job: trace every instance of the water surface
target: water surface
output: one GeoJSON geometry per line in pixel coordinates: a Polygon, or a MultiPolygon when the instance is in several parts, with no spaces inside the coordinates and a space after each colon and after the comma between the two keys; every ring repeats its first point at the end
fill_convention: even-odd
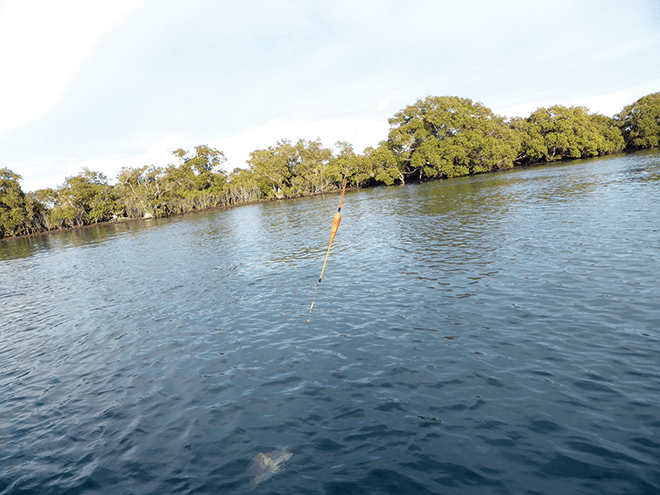
{"type": "Polygon", "coordinates": [[[660,153],[648,152],[417,185],[347,192],[342,209],[343,218],[321,285],[315,293],[339,196],[325,196],[154,221],[138,222],[0,243],[0,495],[13,494],[276,493],[534,493],[635,494],[660,493],[660,153]],[[287,467],[257,486],[251,486],[248,465],[255,455],[285,446],[292,455],[287,467]]]}

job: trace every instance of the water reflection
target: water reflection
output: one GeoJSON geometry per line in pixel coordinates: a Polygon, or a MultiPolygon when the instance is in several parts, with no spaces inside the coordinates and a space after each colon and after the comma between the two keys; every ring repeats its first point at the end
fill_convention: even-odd
{"type": "Polygon", "coordinates": [[[12,239],[0,239],[0,261],[16,258],[23,258],[38,254],[43,251],[73,248],[82,248],[91,247],[97,244],[113,238],[124,233],[151,227],[168,222],[168,219],[160,220],[134,221],[122,223],[113,223],[96,226],[90,226],[85,228],[44,234],[38,236],[12,239]]]}
{"type": "Polygon", "coordinates": [[[43,250],[48,248],[47,241],[43,238],[47,236],[41,236],[35,237],[13,239],[0,239],[0,261],[15,259],[28,258],[43,250]]]}

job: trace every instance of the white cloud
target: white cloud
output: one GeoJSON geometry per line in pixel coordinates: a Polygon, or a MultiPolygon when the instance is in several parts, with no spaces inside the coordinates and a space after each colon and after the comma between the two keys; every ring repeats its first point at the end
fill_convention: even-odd
{"type": "Polygon", "coordinates": [[[522,104],[502,109],[495,108],[493,110],[496,114],[508,117],[520,116],[521,117],[528,117],[532,112],[541,107],[547,107],[556,104],[556,102],[538,101],[532,101],[522,104]]]}
{"type": "Polygon", "coordinates": [[[635,102],[639,98],[646,95],[660,90],[660,80],[621,91],[611,93],[592,97],[577,98],[563,103],[566,106],[584,106],[590,109],[591,112],[597,112],[608,116],[612,116],[622,110],[625,106],[635,102]]]}
{"type": "Polygon", "coordinates": [[[74,72],[94,46],[101,34],[142,0],[117,0],[102,2],[83,0],[10,0],[0,14],[0,65],[4,74],[0,81],[0,133],[20,126],[42,115],[54,106],[74,72]]]}
{"type": "Polygon", "coordinates": [[[593,113],[598,113],[608,116],[612,116],[620,111],[627,105],[631,104],[641,97],[654,92],[660,91],[660,79],[624,90],[614,92],[595,96],[584,97],[563,101],[532,101],[515,106],[502,109],[494,109],[494,113],[510,117],[516,116],[527,117],[538,108],[543,107],[547,108],[554,105],[573,106],[583,106],[589,109],[593,113]]]}
{"type": "MultiPolygon", "coordinates": [[[[206,143],[226,152],[228,169],[244,167],[251,151],[275,145],[279,139],[319,138],[330,148],[338,139],[353,143],[356,153],[387,138],[389,116],[426,95],[454,94],[483,102],[501,114],[527,116],[538,107],[557,104],[584,105],[608,116],[647,93],[660,90],[659,74],[653,63],[660,38],[645,22],[624,15],[631,7],[601,9],[564,2],[558,11],[555,4],[520,10],[515,2],[483,9],[476,19],[458,15],[468,11],[426,0],[413,9],[398,2],[374,2],[381,7],[365,27],[361,13],[346,14],[345,2],[315,8],[302,0],[268,3],[268,8],[255,10],[249,3],[200,2],[193,8],[184,3],[137,0],[0,0],[0,71],[0,133],[34,120],[32,125],[0,135],[3,165],[25,176],[24,190],[56,186],[85,166],[114,178],[120,167],[173,163],[172,150],[206,143]],[[394,28],[419,10],[425,10],[424,28],[402,41],[394,28]],[[430,64],[425,57],[429,46],[453,46],[430,64]],[[584,24],[581,15],[592,11],[604,13],[597,24],[584,24]],[[448,30],[430,29],[448,17],[460,20],[448,30]],[[535,36],[539,22],[563,27],[560,31],[544,30],[544,36],[535,36]],[[154,134],[177,135],[171,142],[154,134]],[[522,15],[510,17],[512,7],[522,15]]],[[[374,3],[358,6],[368,12],[374,3]]]]}
{"type": "MultiPolygon", "coordinates": [[[[140,153],[120,155],[110,155],[90,157],[62,157],[41,161],[25,162],[21,164],[21,174],[24,179],[20,180],[23,191],[34,191],[45,188],[55,188],[61,185],[67,177],[75,176],[85,167],[91,170],[104,173],[108,178],[110,183],[114,183],[119,170],[123,167],[140,167],[146,165],[164,166],[171,163],[176,163],[176,159],[172,154],[173,150],[184,146],[184,140],[181,134],[169,135],[156,137],[150,142],[141,143],[144,151],[140,153]]],[[[12,163],[8,167],[12,169],[12,163]]]]}
{"type": "Polygon", "coordinates": [[[312,122],[285,122],[279,119],[254,128],[238,135],[214,141],[209,144],[223,151],[228,159],[227,168],[231,170],[236,167],[244,168],[251,152],[257,149],[263,149],[276,145],[278,140],[287,139],[295,142],[299,138],[313,140],[320,137],[324,147],[333,147],[337,141],[347,141],[352,144],[356,153],[360,153],[367,147],[377,145],[379,141],[386,139],[389,128],[386,119],[366,118],[344,118],[312,122]]]}
{"type": "Polygon", "coordinates": [[[282,139],[288,139],[294,142],[299,138],[310,140],[320,137],[324,146],[333,148],[337,141],[347,141],[353,144],[356,153],[360,153],[367,147],[377,145],[379,141],[386,139],[389,128],[386,119],[363,118],[337,119],[314,122],[287,122],[277,119],[234,136],[217,140],[211,140],[176,134],[154,137],[150,140],[137,144],[145,151],[132,154],[99,156],[93,157],[64,157],[43,161],[22,162],[18,168],[11,163],[7,164],[8,168],[19,170],[22,176],[21,184],[23,191],[33,191],[44,188],[54,188],[62,184],[67,177],[77,175],[83,167],[104,173],[113,184],[121,167],[137,167],[154,164],[161,167],[177,161],[172,154],[173,149],[182,148],[191,152],[196,145],[207,144],[224,152],[228,160],[225,167],[229,172],[237,167],[246,168],[250,152],[274,146],[282,139]]]}

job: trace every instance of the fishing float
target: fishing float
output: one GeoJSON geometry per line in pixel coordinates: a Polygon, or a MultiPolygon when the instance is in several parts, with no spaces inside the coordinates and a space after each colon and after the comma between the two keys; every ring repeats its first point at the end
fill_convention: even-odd
{"type": "MultiPolygon", "coordinates": [[[[338,209],[333,218],[330,240],[328,248],[322,270],[316,287],[315,294],[317,293],[319,285],[322,281],[323,276],[329,256],[331,248],[341,221],[341,210],[345,192],[347,183],[347,177],[344,182],[340,203],[338,209]]],[[[310,314],[311,314],[315,303],[313,300],[310,309],[310,314]]],[[[309,318],[306,322],[309,323],[309,318]]]]}

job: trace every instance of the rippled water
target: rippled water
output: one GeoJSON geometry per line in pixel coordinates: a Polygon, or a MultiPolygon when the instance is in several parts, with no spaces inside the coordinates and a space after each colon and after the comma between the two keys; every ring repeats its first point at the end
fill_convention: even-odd
{"type": "Polygon", "coordinates": [[[285,493],[509,493],[660,494],[660,153],[649,152],[412,186],[348,192],[342,209],[343,219],[318,293],[314,294],[339,196],[258,205],[205,214],[0,242],[0,494],[285,493]],[[257,486],[251,485],[247,465],[258,453],[286,448],[292,455],[285,467],[257,486]]]}

